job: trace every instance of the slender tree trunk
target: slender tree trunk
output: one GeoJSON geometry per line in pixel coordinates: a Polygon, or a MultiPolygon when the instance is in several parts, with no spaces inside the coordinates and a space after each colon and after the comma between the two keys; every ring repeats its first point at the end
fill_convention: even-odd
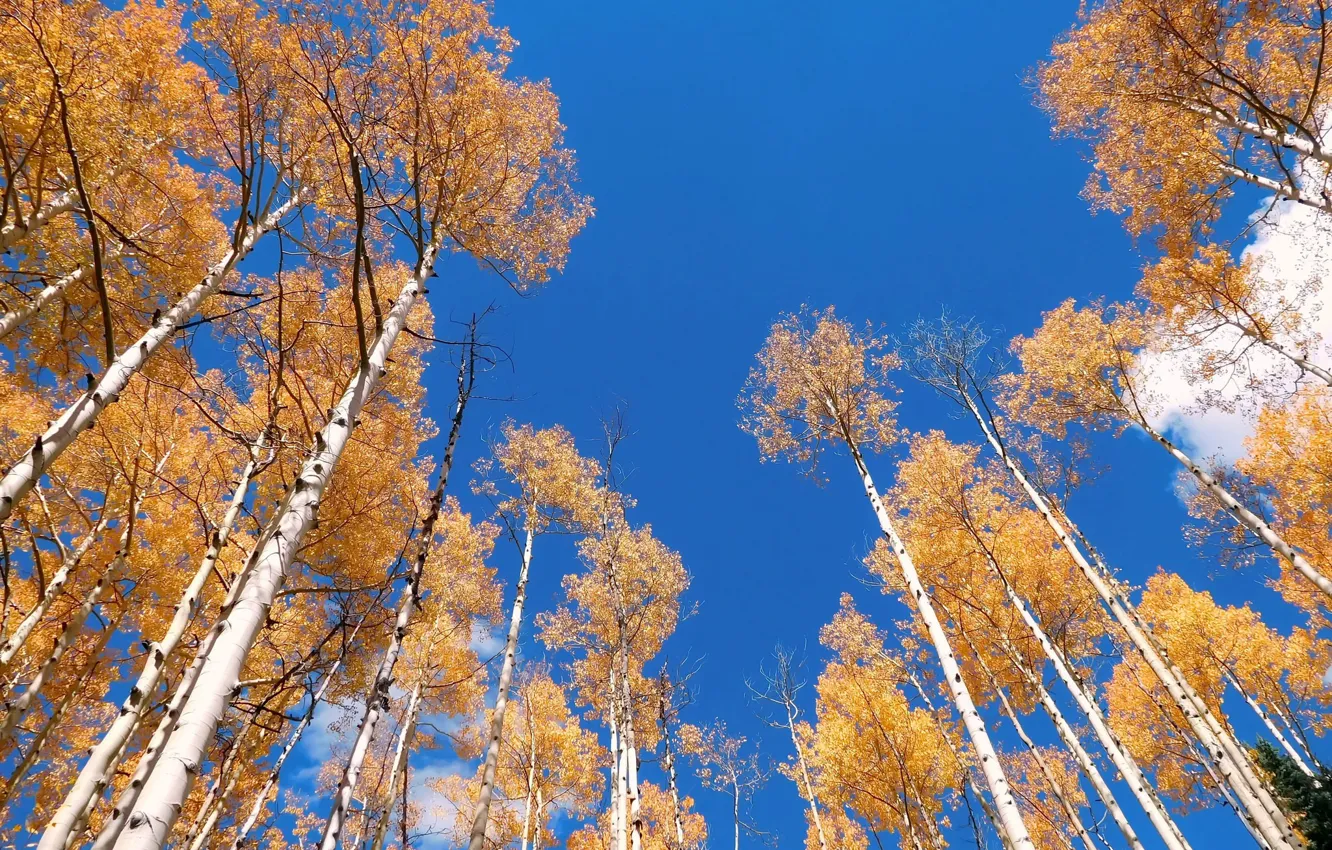
{"type": "Polygon", "coordinates": [[[0,795],[0,822],[4,821],[4,815],[14,795],[39,757],[41,750],[53,730],[58,729],[74,699],[85,691],[101,660],[100,656],[116,632],[119,622],[119,614],[103,630],[98,641],[90,651],[88,663],[74,685],[69,688],[54,708],[50,717],[35,734],[29,742],[28,747],[22,758],[11,773],[0,795]]]}
{"type": "Polygon", "coordinates": [[[1302,192],[1297,186],[1254,173],[1222,161],[1217,167],[1221,172],[1231,177],[1254,185],[1274,194],[1325,213],[1332,213],[1332,203],[1315,194],[1302,192]]]}
{"type": "MultiPolygon", "coordinates": [[[[544,802],[541,787],[538,783],[536,791],[536,796],[537,806],[536,815],[538,824],[543,824],[544,802]]],[[[543,829],[539,826],[534,835],[533,844],[533,850],[542,850],[541,840],[543,829]]]]}
{"type": "Polygon", "coordinates": [[[535,517],[528,515],[527,520],[526,536],[512,613],[498,685],[496,702],[492,715],[490,738],[483,763],[482,781],[475,809],[467,850],[484,850],[486,830],[489,822],[489,810],[493,796],[496,770],[503,737],[503,726],[513,677],[533,546],[535,517]]]}
{"type": "Polygon", "coordinates": [[[812,822],[815,827],[819,843],[820,850],[828,850],[828,844],[819,811],[817,794],[812,782],[805,753],[796,731],[795,722],[795,716],[789,701],[787,707],[788,720],[787,724],[805,788],[812,822]]]}
{"type": "Polygon", "coordinates": [[[620,683],[624,708],[623,739],[625,750],[626,774],[626,806],[629,819],[629,839],[632,850],[641,850],[643,842],[641,808],[638,779],[638,756],[636,746],[633,715],[633,706],[629,672],[627,640],[625,634],[626,625],[621,617],[619,629],[620,641],[620,683]]]}
{"type": "Polygon", "coordinates": [[[384,812],[377,825],[370,850],[384,850],[387,835],[391,819],[390,815],[397,795],[397,782],[401,776],[405,794],[408,778],[408,760],[416,728],[416,722],[423,691],[423,683],[419,680],[411,693],[404,712],[403,723],[395,748],[384,812]]]}
{"type": "Polygon", "coordinates": [[[610,760],[609,793],[608,808],[610,815],[611,826],[610,847],[614,850],[621,850],[620,839],[620,772],[621,768],[618,699],[618,689],[616,685],[617,673],[612,663],[609,673],[610,684],[607,705],[607,720],[609,731],[609,742],[608,749],[610,760]]]}
{"type": "Polygon", "coordinates": [[[243,506],[267,436],[266,430],[249,447],[249,458],[236,483],[231,500],[219,526],[213,531],[208,549],[191,581],[175,607],[172,620],[162,638],[151,645],[145,655],[141,671],[110,727],[90,752],[73,786],[50,821],[37,846],[37,850],[62,850],[114,778],[115,772],[129,740],[137,729],[171,659],[197,613],[199,598],[232,531],[243,506]]]}
{"type": "Polygon", "coordinates": [[[848,440],[853,458],[872,508],[901,568],[906,586],[926,627],[956,708],[981,763],[981,770],[993,799],[1002,834],[1006,837],[1014,850],[1033,850],[1033,845],[993,745],[962,677],[961,672],[929,597],[920,582],[914,563],[896,530],[875,486],[858,447],[848,440]]]}
{"type": "Polygon", "coordinates": [[[1213,477],[1164,436],[1143,420],[1137,419],[1143,429],[1192,474],[1202,487],[1217,500],[1236,521],[1242,525],[1294,566],[1298,572],[1311,582],[1330,599],[1332,599],[1332,581],[1317,570],[1297,551],[1282,538],[1264,521],[1241,503],[1213,477]]]}
{"type": "Polygon", "coordinates": [[[530,736],[529,761],[527,776],[527,791],[525,799],[523,830],[521,840],[521,850],[528,850],[533,814],[533,805],[537,776],[537,742],[536,733],[530,711],[527,716],[530,736]]]}
{"type": "MultiPolygon", "coordinates": [[[[1003,584],[1008,599],[1039,644],[1081,712],[1091,725],[1098,741],[1124,779],[1169,850],[1192,850],[1140,767],[1112,731],[1099,705],[1073,672],[1062,652],[1050,640],[1028,607],[987,552],[987,564],[1003,584]]],[[[1038,689],[1042,705],[1128,843],[1133,850],[1142,850],[1142,844],[1106,781],[1072,729],[1036,672],[1018,663],[1022,655],[1009,643],[1008,651],[1031,685],[1038,689]]]]}
{"type": "Polygon", "coordinates": [[[1269,714],[1263,707],[1239,682],[1230,671],[1226,670],[1224,674],[1225,680],[1241,696],[1303,773],[1310,777],[1315,777],[1315,773],[1298,751],[1276,725],[1269,714]]]}
{"type": "Polygon", "coordinates": [[[740,844],[740,793],[737,784],[733,781],[732,785],[733,807],[734,833],[734,850],[739,850],[740,844]]]}
{"type": "Polygon", "coordinates": [[[978,664],[988,680],[999,701],[1004,714],[1008,716],[1019,739],[1031,754],[1044,778],[1055,801],[1063,811],[1069,823],[1087,850],[1098,850],[1082,821],[1078,809],[1067,797],[1044,754],[1026,732],[1020,717],[994,674],[970,640],[966,640],[978,664]]]}
{"type": "Polygon", "coordinates": [[[344,644],[338,657],[324,675],[318,688],[312,696],[304,713],[269,772],[261,789],[254,797],[249,813],[237,828],[235,837],[230,845],[231,850],[239,850],[246,842],[249,834],[262,815],[270,796],[278,784],[280,773],[285,763],[299,743],[305,731],[311,723],[317,709],[346,657],[349,647],[354,641],[364,621],[363,617],[357,624],[344,644]]]}
{"type": "Polygon", "coordinates": [[[110,512],[104,506],[97,522],[85,535],[65,559],[46,587],[41,599],[16,627],[14,631],[0,648],[0,670],[6,669],[16,656],[68,581],[72,572],[105,530],[111,518],[110,512]]]}
{"type": "MultiPolygon", "coordinates": [[[[682,850],[685,842],[680,799],[676,771],[674,753],[671,743],[672,735],[669,725],[669,710],[668,697],[664,686],[660,692],[658,717],[661,730],[661,738],[663,745],[663,767],[667,776],[668,786],[672,801],[675,838],[675,845],[666,844],[670,850],[682,850]]],[[[663,684],[666,678],[663,672],[663,684]]]]}
{"type": "MultiPolygon", "coordinates": [[[[968,787],[983,810],[999,838],[1005,850],[1012,850],[995,810],[975,782],[973,771],[949,732],[933,702],[920,679],[914,672],[903,667],[904,672],[925,705],[934,721],[941,738],[949,748],[960,771],[966,778],[968,787]]],[[[881,657],[894,661],[885,652],[881,657]]]]}
{"type": "Polygon", "coordinates": [[[1253,340],[1287,360],[1306,373],[1331,386],[1332,386],[1332,372],[1314,363],[1301,354],[1290,349],[1247,324],[1227,319],[1221,319],[1228,325],[1235,328],[1245,336],[1253,340]]]}
{"type": "Polygon", "coordinates": [[[163,315],[133,344],[112,361],[95,384],[53,422],[21,459],[8,470],[0,481],[0,521],[8,518],[17,502],[23,498],[51,465],[73,442],[77,435],[93,425],[106,404],[117,401],[121,393],[154,353],[173,336],[183,323],[197,312],[205,301],[216,292],[232,269],[248,255],[260,238],[277,227],[284,216],[299,205],[305,196],[302,191],[256,224],[236,247],[229,248],[222,260],[208,270],[204,278],[163,315]]]}
{"type": "Polygon", "coordinates": [[[23,305],[12,311],[5,313],[0,319],[0,339],[3,339],[39,312],[49,303],[64,292],[70,285],[80,283],[87,275],[88,267],[82,266],[47,285],[23,305]]]}
{"type": "MultiPolygon", "coordinates": [[[[341,839],[362,769],[380,719],[388,710],[394,670],[411,617],[419,602],[420,572],[414,569],[399,605],[395,625],[389,644],[385,649],[365,703],[357,734],[338,786],[333,805],[324,827],[319,846],[321,850],[335,850],[341,839]]],[[[429,548],[423,533],[422,552],[429,548]]],[[[425,561],[423,556],[417,563],[425,561]]]]}
{"type": "Polygon", "coordinates": [[[394,630],[367,698],[356,740],[340,781],[337,793],[320,842],[320,850],[334,850],[338,845],[363,764],[379,721],[388,708],[394,670],[413,616],[420,605],[420,587],[428,557],[432,547],[435,526],[440,513],[471,385],[465,378],[475,370],[470,352],[465,352],[459,369],[457,402],[437,485],[431,497],[429,510],[422,525],[418,553],[397,611],[394,630]]]}
{"type": "Polygon", "coordinates": [[[1266,791],[1253,774],[1247,758],[1232,739],[1222,731],[1206,705],[1199,700],[1145,632],[1135,614],[1130,614],[1125,599],[1115,592],[1101,572],[1093,568],[1042,496],[1002,445],[969,395],[964,394],[965,403],[991,445],[1052,530],[1056,538],[1074,561],[1183,713],[1192,730],[1216,764],[1219,774],[1235,785],[1236,795],[1244,805],[1239,811],[1248,813],[1273,850],[1283,850],[1299,846],[1286,818],[1275,807],[1266,791]]]}
{"type": "Polygon", "coordinates": [[[44,686],[69,648],[78,640],[88,617],[96,606],[102,594],[118,580],[123,570],[124,557],[118,554],[107,574],[100,576],[79,607],[68,620],[43,663],[18,699],[7,705],[6,715],[0,727],[0,745],[14,737],[17,729],[33,708],[44,686]]]}
{"type": "MultiPolygon", "coordinates": [[[[91,850],[109,850],[118,839],[145,783],[160,759],[167,741],[175,729],[183,707],[193,693],[195,685],[212,648],[219,638],[226,614],[234,606],[247,579],[252,564],[248,561],[246,566],[232,584],[219,611],[218,621],[209,631],[201,642],[189,667],[185,670],[171,695],[166,708],[136,766],[130,781],[123,789],[102,829],[96,836],[91,850]]],[[[94,795],[88,802],[65,841],[64,850],[70,850],[77,836],[82,833],[100,797],[94,795]]],[[[108,775],[105,781],[109,784],[112,775],[108,775]]]]}
{"type": "Polygon", "coordinates": [[[59,193],[25,220],[21,218],[18,222],[0,227],[0,253],[6,253],[13,247],[57,217],[80,208],[81,204],[78,192],[73,188],[59,193]]]}
{"type": "Polygon", "coordinates": [[[263,545],[254,552],[246,581],[234,607],[214,631],[218,633],[176,727],[138,798],[137,810],[129,816],[115,846],[121,850],[158,850],[165,844],[212,737],[229,702],[250,648],[267,620],[268,612],[309,529],[314,523],[319,502],[362,409],[386,370],[387,357],[432,270],[441,245],[431,243],[385,320],[384,329],[374,344],[369,361],[357,369],[327,424],[317,436],[313,454],[275,512],[263,545]]]}
{"type": "Polygon", "coordinates": [[[1170,99],[1170,101],[1226,127],[1290,150],[1325,164],[1332,164],[1332,155],[1316,141],[1272,127],[1267,127],[1248,121],[1236,118],[1225,112],[1210,106],[1170,99]]]}

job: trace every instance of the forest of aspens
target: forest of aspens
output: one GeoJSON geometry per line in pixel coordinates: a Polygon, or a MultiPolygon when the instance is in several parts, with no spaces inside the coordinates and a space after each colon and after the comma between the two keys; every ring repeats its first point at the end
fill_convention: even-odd
{"type": "MultiPolygon", "coordinates": [[[[777,122],[735,149],[724,128],[765,102],[741,96],[687,125],[600,140],[606,128],[711,102],[731,81],[614,99],[656,60],[663,80],[765,49],[730,30],[651,55],[682,30],[626,23],[598,68],[570,34],[585,20],[513,28],[505,0],[0,0],[0,849],[693,850],[713,849],[1332,850],[1332,338],[1332,262],[1332,119],[1332,10],[1321,0],[1103,0],[1039,4],[1049,30],[1014,74],[911,35],[912,11],[887,38],[1011,90],[1014,123],[1041,131],[1021,166],[962,86],[940,111],[916,111],[910,90],[935,74],[878,80],[847,72],[825,97],[882,103],[893,134],[830,138],[759,177],[790,205],[726,200],[735,231],[681,239],[714,202],[709,175],[756,171],[788,130],[777,122]],[[893,256],[933,251],[942,269],[1005,213],[993,184],[1044,186],[1080,210],[1049,227],[1098,227],[1116,282],[1089,291],[1084,274],[991,257],[970,298],[899,266],[893,256]],[[832,162],[894,143],[916,152],[843,241],[817,235],[849,183],[815,185],[832,162]],[[762,228],[779,265],[808,263],[797,286],[705,267],[762,228]],[[875,219],[959,186],[929,248],[875,219]],[[648,218],[652,186],[672,205],[691,192],[644,175],[721,160],[676,212],[648,218]],[[580,256],[652,241],[664,251],[579,272],[580,256]],[[664,254],[703,258],[677,289],[652,275],[664,254]],[[669,339],[669,358],[637,356],[632,337],[669,339]],[[562,314],[538,312],[580,287],[597,295],[562,314]],[[1228,449],[1198,434],[1219,422],[1240,430],[1228,449]],[[884,250],[875,264],[852,259],[863,232],[884,250]],[[1002,323],[976,305],[1018,303],[1002,323]]],[[[819,100],[791,91],[782,122],[814,125],[819,100]]],[[[1059,243],[1039,218],[1007,214],[1025,241],[1059,243]]],[[[797,77],[774,60],[746,85],[781,87],[797,77]]],[[[950,12],[980,31],[1000,5],[950,12]]],[[[866,39],[848,17],[843,51],[866,39]]]]}

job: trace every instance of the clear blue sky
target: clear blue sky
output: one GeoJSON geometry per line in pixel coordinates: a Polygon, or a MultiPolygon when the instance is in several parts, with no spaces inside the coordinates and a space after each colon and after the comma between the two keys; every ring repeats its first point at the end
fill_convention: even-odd
{"type": "MultiPolygon", "coordinates": [[[[784,465],[760,465],[753,441],[738,430],[735,397],[770,324],[783,310],[833,303],[846,318],[879,321],[892,328],[945,306],[1003,329],[1002,338],[1030,331],[1063,297],[1127,296],[1141,261],[1115,218],[1091,215],[1079,193],[1088,171],[1077,145],[1054,140],[1023,79],[1076,14],[1076,2],[969,7],[933,3],[623,2],[497,0],[496,18],[520,40],[514,71],[550,81],[562,100],[568,142],[578,151],[584,188],[596,198],[597,216],[575,242],[568,270],[537,297],[519,300],[459,257],[446,264],[431,296],[442,321],[498,301],[489,334],[513,352],[514,370],[493,377],[489,393],[516,396],[515,403],[477,405],[470,415],[462,458],[474,459],[501,419],[564,424],[593,452],[601,414],[623,403],[636,436],[623,449],[640,521],[651,521],[662,539],[683,553],[700,609],[669,644],[670,655],[705,657],[692,722],[720,717],[782,759],[787,742],[754,719],[743,683],[777,641],[817,649],[817,633],[847,589],[884,625],[904,611],[856,582],[860,560],[877,530],[847,462],[821,491],[784,465]]],[[[1271,600],[1254,574],[1214,575],[1179,539],[1184,512],[1171,491],[1174,471],[1160,450],[1133,436],[1102,446],[1108,474],[1074,500],[1072,511],[1123,574],[1138,583],[1164,564],[1231,601],[1251,596],[1271,600]]],[[[788,848],[801,847],[805,827],[793,786],[775,775],[757,803],[756,819],[788,848]]],[[[900,417],[911,429],[944,428],[956,438],[973,439],[970,429],[923,388],[905,385],[900,417]]],[[[534,561],[533,604],[539,610],[554,605],[560,576],[574,566],[566,544],[544,542],[534,561]]],[[[729,814],[722,798],[687,782],[715,832],[714,846],[729,845],[729,814]]],[[[1248,842],[1232,818],[1189,820],[1195,847],[1226,839],[1248,842]]],[[[433,414],[442,421],[453,378],[438,356],[433,414]]],[[[511,582],[517,562],[512,548],[501,548],[495,564],[511,582]]],[[[875,469],[885,482],[893,468],[886,458],[875,469]]],[[[528,628],[524,651],[539,656],[528,628]]]]}

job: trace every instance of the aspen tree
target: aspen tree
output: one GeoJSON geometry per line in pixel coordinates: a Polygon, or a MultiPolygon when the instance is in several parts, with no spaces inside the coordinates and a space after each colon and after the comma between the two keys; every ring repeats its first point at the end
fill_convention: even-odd
{"type": "Polygon", "coordinates": [[[705,727],[683,725],[680,730],[681,751],[694,762],[696,774],[706,787],[728,796],[731,802],[735,850],[739,850],[741,832],[762,836],[767,834],[755,825],[748,812],[753,796],[766,781],[767,773],[760,763],[756,751],[745,752],[746,737],[731,736],[722,720],[705,727]]]}
{"type": "MultiPolygon", "coordinates": [[[[445,507],[445,491],[460,434],[465,409],[475,384],[475,326],[473,322],[471,344],[462,354],[457,382],[457,398],[437,484],[427,503],[428,507],[421,528],[416,555],[399,603],[392,634],[372,683],[349,759],[343,772],[321,841],[321,850],[332,850],[337,846],[362,766],[381,716],[388,708],[390,690],[394,681],[394,669],[413,618],[421,604],[422,582],[435,540],[437,524],[445,507]]],[[[444,558],[438,568],[446,569],[453,579],[482,570],[484,562],[493,547],[493,539],[498,530],[487,525],[474,530],[465,514],[461,516],[456,500],[450,500],[445,521],[444,558]]]]}
{"type": "Polygon", "coordinates": [[[887,340],[868,331],[862,332],[836,317],[832,310],[787,316],[776,322],[751,374],[740,403],[746,414],[742,427],[757,438],[764,458],[784,457],[810,466],[811,472],[827,447],[844,446],[852,459],[885,538],[889,540],[904,577],[910,600],[926,627],[958,713],[978,758],[1006,838],[1014,850],[1028,850],[1030,841],[993,746],[930,601],[918,579],[914,563],[873,483],[863,453],[885,449],[897,440],[892,403],[884,394],[888,372],[898,361],[887,349],[887,340]]]}
{"type": "Polygon", "coordinates": [[[801,740],[799,719],[802,713],[797,697],[806,684],[801,675],[802,660],[779,644],[772,650],[772,669],[761,668],[759,674],[763,682],[761,686],[749,681],[746,684],[754,698],[772,704],[779,712],[777,719],[767,718],[769,724],[786,730],[790,736],[795,757],[795,767],[788,770],[784,765],[783,771],[802,788],[801,795],[807,800],[811,825],[817,837],[820,850],[829,850],[820,815],[817,791],[813,785],[804,746],[801,740]]]}
{"type": "MultiPolygon", "coordinates": [[[[233,229],[230,246],[216,263],[201,272],[203,278],[165,310],[156,310],[147,330],[137,329],[137,339],[106,364],[102,375],[87,381],[87,388],[35,440],[31,448],[0,477],[0,520],[5,518],[59,456],[98,419],[105,407],[116,402],[130,382],[219,288],[262,237],[279,227],[285,216],[303,203],[299,187],[284,201],[278,194],[282,181],[275,181],[263,192],[258,191],[269,168],[274,166],[266,159],[251,160],[248,136],[268,138],[279,99],[274,97],[249,99],[245,96],[273,85],[263,52],[267,31],[251,9],[227,10],[216,8],[205,20],[198,38],[216,54],[217,64],[232,73],[225,86],[234,94],[235,122],[242,136],[236,143],[233,162],[239,163],[240,214],[233,229]],[[228,27],[247,27],[245,39],[229,38],[228,27]]],[[[263,148],[265,155],[277,157],[277,170],[291,178],[297,165],[280,141],[263,148]]]]}
{"type": "MultiPolygon", "coordinates": [[[[1247,824],[1258,830],[1274,848],[1286,844],[1290,830],[1236,742],[1219,724],[1153,640],[1118,582],[1098,560],[1094,566],[1065,528],[1066,518],[1055,513],[1049,497],[1036,486],[1000,436],[999,425],[985,398],[985,389],[995,376],[977,365],[987,337],[970,322],[952,328],[946,321],[938,334],[926,325],[919,325],[911,331],[915,349],[911,369],[920,378],[968,410],[996,454],[1109,611],[1187,717],[1192,731],[1222,774],[1238,785],[1236,792],[1244,802],[1243,816],[1247,824]]],[[[1122,410],[1115,395],[1116,410],[1122,410]]],[[[1034,418],[1043,415],[1033,410],[1034,418]]]]}
{"type": "Polygon", "coordinates": [[[1098,306],[1076,309],[1070,300],[1045,315],[1042,327],[1030,338],[1018,338],[1012,346],[1022,365],[1022,373],[1007,378],[1005,404],[1010,410],[1024,410],[1023,419],[1054,434],[1062,434],[1070,422],[1082,422],[1091,428],[1124,427],[1130,424],[1140,427],[1186,469],[1198,483],[1242,525],[1327,595],[1332,598],[1332,579],[1328,579],[1257,514],[1236,499],[1209,473],[1155,428],[1149,413],[1151,401],[1139,388],[1132,374],[1136,351],[1144,343],[1140,316],[1131,308],[1120,307],[1108,312],[1098,306]],[[1063,357],[1063,363],[1053,361],[1051,346],[1062,346],[1071,333],[1081,340],[1076,358],[1063,357]]]}
{"type": "Polygon", "coordinates": [[[1097,172],[1086,189],[1095,206],[1127,213],[1126,225],[1137,236],[1159,226],[1170,254],[1196,231],[1209,229],[1237,183],[1249,184],[1273,196],[1329,212],[1326,179],[1332,153],[1323,147],[1326,72],[1319,58],[1328,45],[1316,6],[1282,3],[1280,10],[1205,0],[1106,0],[1086,9],[1077,26],[1054,44],[1051,57],[1037,72],[1041,103],[1051,115],[1057,132],[1089,138],[1097,172]]]}
{"type": "Polygon", "coordinates": [[[568,432],[559,426],[538,431],[529,425],[519,426],[509,421],[502,429],[502,441],[493,448],[493,457],[478,465],[485,479],[477,488],[498,501],[497,509],[516,540],[519,527],[523,535],[522,553],[494,705],[468,843],[469,850],[483,850],[501,749],[504,742],[504,727],[510,687],[513,679],[534,541],[539,534],[578,527],[599,471],[598,464],[579,455],[568,432]],[[492,475],[503,474],[514,489],[506,493],[492,475]]]}
{"type": "Polygon", "coordinates": [[[543,86],[504,82],[496,55],[476,51],[474,46],[491,32],[482,9],[467,4],[440,4],[422,7],[410,28],[391,29],[382,61],[392,66],[394,76],[415,93],[417,109],[396,137],[410,147],[395,162],[411,161],[414,149],[423,168],[406,179],[416,223],[416,261],[392,307],[384,313],[382,326],[316,440],[296,484],[287,491],[253,554],[247,580],[225,619],[162,755],[140,790],[136,810],[125,818],[118,848],[161,847],[175,822],[207,740],[219,722],[239,672],[298,549],[315,520],[317,506],[368,397],[387,372],[387,359],[444,247],[456,245],[527,281],[541,281],[564,261],[568,241],[591,213],[588,203],[569,189],[571,157],[561,149],[553,99],[543,86]],[[436,62],[417,62],[428,32],[436,62]],[[439,159],[437,155],[454,143],[464,143],[458,159],[439,159]],[[465,180],[480,194],[459,196],[449,190],[465,180]],[[420,123],[421,110],[429,110],[439,121],[420,123]],[[485,139],[502,140],[501,148],[487,147],[485,139]],[[448,128],[449,137],[436,137],[437,128],[448,128]]]}
{"type": "MultiPolygon", "coordinates": [[[[830,823],[837,824],[840,812],[850,811],[863,818],[873,831],[889,830],[899,835],[903,844],[919,848],[941,846],[939,823],[944,798],[971,767],[949,739],[951,732],[929,704],[925,687],[919,689],[926,708],[912,707],[899,686],[906,677],[904,660],[887,653],[880,633],[851,609],[847,596],[837,617],[821,631],[820,640],[836,652],[819,675],[814,727],[808,731],[811,772],[830,823]]],[[[845,828],[832,826],[830,838],[845,828]]]]}

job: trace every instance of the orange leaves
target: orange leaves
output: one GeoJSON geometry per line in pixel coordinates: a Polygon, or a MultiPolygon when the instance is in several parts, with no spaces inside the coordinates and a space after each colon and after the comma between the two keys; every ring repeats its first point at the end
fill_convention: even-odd
{"type": "Polygon", "coordinates": [[[1239,171],[1285,183],[1300,164],[1296,152],[1315,151],[1322,135],[1319,119],[1325,105],[1316,10],[1296,4],[1271,5],[1222,3],[1215,0],[1105,0],[1086,12],[1077,26],[1053,45],[1052,56],[1037,72],[1042,104],[1051,115],[1057,132],[1081,135],[1091,140],[1096,173],[1087,189],[1095,205],[1127,214],[1126,225],[1135,236],[1156,232],[1168,253],[1186,247],[1192,235],[1209,230],[1239,171]]]}
{"type": "Polygon", "coordinates": [[[1136,351],[1143,344],[1144,330],[1138,313],[1130,307],[1117,305],[1112,311],[1097,303],[1080,309],[1070,299],[1044,315],[1041,327],[1030,337],[1015,339],[1011,346],[1021,365],[1021,373],[1003,376],[1002,403],[1012,418],[1062,438],[1069,424],[1076,422],[1093,429],[1122,427],[1130,409],[1138,411],[1130,382],[1136,351]]]}
{"type": "Polygon", "coordinates": [[[774,324],[739,399],[743,429],[757,439],[764,459],[784,458],[814,469],[820,454],[829,443],[844,443],[872,451],[882,450],[898,439],[894,415],[896,403],[887,396],[894,391],[886,375],[899,361],[889,349],[889,340],[868,327],[861,331],[836,316],[831,307],[821,312],[804,308],[799,313],[787,315],[774,324]]]}
{"type": "Polygon", "coordinates": [[[518,425],[508,420],[501,428],[501,439],[492,449],[493,458],[478,462],[477,467],[484,479],[474,487],[480,492],[495,498],[500,511],[513,517],[519,524],[530,523],[532,530],[539,533],[556,526],[575,528],[586,519],[596,502],[593,495],[600,470],[597,463],[578,454],[571,434],[561,426],[538,430],[530,425],[518,425]],[[511,485],[507,487],[491,476],[501,472],[511,485]]]}

